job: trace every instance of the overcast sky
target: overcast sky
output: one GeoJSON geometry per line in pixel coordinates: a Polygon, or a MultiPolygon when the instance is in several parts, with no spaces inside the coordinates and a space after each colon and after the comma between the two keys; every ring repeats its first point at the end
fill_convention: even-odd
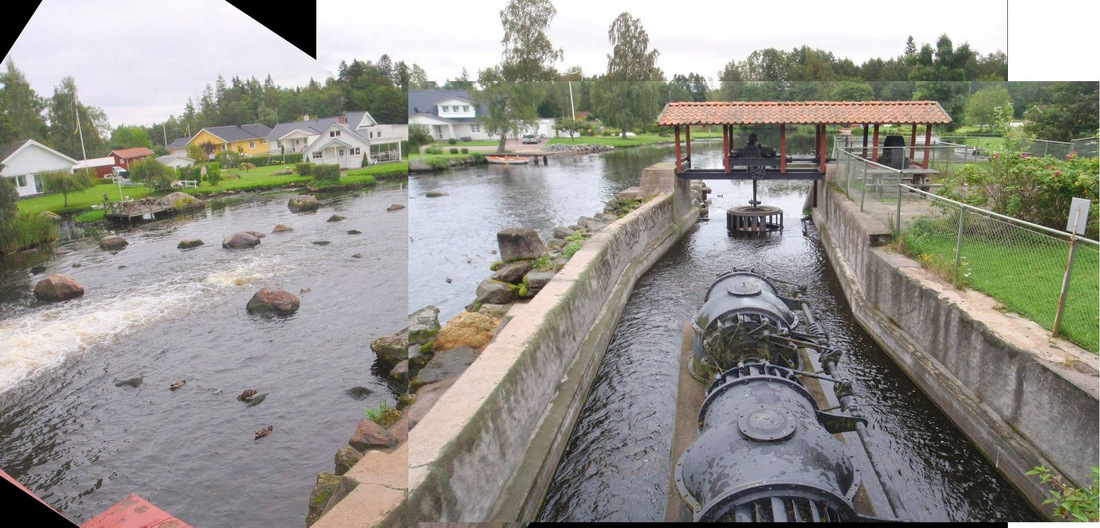
{"type": "MultiPolygon", "coordinates": [[[[422,66],[433,80],[457,78],[464,66],[471,75],[500,61],[502,30],[499,15],[507,0],[472,0],[464,3],[418,0],[391,2],[327,0],[318,1],[318,57],[315,61],[222,0],[102,0],[44,0],[8,55],[24,73],[40,96],[48,97],[64,75],[74,76],[83,102],[106,110],[112,124],[148,125],[181,113],[188,96],[196,99],[206,84],[212,84],[217,76],[264,79],[269,73],[279,86],[302,86],[311,78],[321,81],[334,74],[341,59],[377,60],[382,54],[422,66]]],[[[919,2],[740,1],[644,2],[633,0],[552,0],[558,12],[549,29],[552,43],[565,51],[559,69],[580,65],[587,76],[606,70],[607,27],[624,9],[640,19],[660,57],[657,65],[669,76],[697,72],[712,80],[730,59],[743,60],[752,50],[770,47],[789,49],[805,44],[860,63],[871,57],[890,58],[901,54],[908,34],[919,43],[932,43],[945,32],[957,46],[965,43],[983,54],[999,50],[1008,52],[1011,80],[1097,80],[1100,70],[1091,49],[1097,8],[1091,1],[1084,7],[1068,0],[997,0],[923,0],[919,2]]]]}

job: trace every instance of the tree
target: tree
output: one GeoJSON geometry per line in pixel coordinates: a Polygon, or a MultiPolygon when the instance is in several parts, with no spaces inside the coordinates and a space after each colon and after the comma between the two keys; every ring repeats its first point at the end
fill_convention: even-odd
{"type": "Polygon", "coordinates": [[[980,131],[985,126],[992,128],[996,117],[996,108],[1001,107],[1011,108],[1012,102],[1008,90],[1002,86],[997,85],[980,90],[970,96],[967,104],[966,115],[966,123],[971,126],[977,125],[980,131]]]}
{"type": "Polygon", "coordinates": [[[1058,141],[1069,141],[1083,137],[1091,137],[1097,135],[1100,110],[1099,106],[1100,90],[1096,82],[1054,82],[1050,89],[1051,104],[1034,107],[1027,112],[1026,117],[1033,122],[1026,128],[1037,138],[1058,141]]]}
{"type": "Polygon", "coordinates": [[[538,81],[553,81],[558,75],[553,65],[564,57],[563,50],[554,48],[546,32],[550,22],[556,14],[556,10],[549,0],[510,0],[507,6],[499,12],[504,31],[502,61],[499,68],[502,79],[507,82],[538,81]]]}
{"type": "Polygon", "coordinates": [[[51,147],[73,158],[84,159],[86,152],[88,157],[102,156],[109,152],[106,143],[100,135],[100,130],[108,130],[105,113],[101,109],[85,106],[80,102],[75,81],[70,75],[61,79],[61,84],[55,86],[54,93],[48,102],[48,116],[49,124],[47,138],[51,147]]]}
{"type": "Polygon", "coordinates": [[[621,129],[621,137],[625,138],[627,133],[637,127],[653,123],[660,111],[658,100],[658,87],[660,83],[649,81],[606,81],[595,84],[592,91],[593,104],[600,118],[604,123],[621,129]]]}
{"type": "Polygon", "coordinates": [[[65,171],[60,171],[48,173],[44,175],[43,179],[46,191],[54,193],[62,193],[64,197],[64,207],[68,207],[68,194],[75,192],[79,192],[93,187],[95,183],[94,179],[90,170],[85,169],[72,173],[65,171]]]}
{"type": "Polygon", "coordinates": [[[676,85],[680,89],[685,91],[690,94],[690,101],[703,102],[707,100],[706,96],[708,89],[708,85],[705,78],[696,73],[691,73],[686,76],[677,73],[669,83],[676,85]]]}
{"type": "Polygon", "coordinates": [[[47,133],[46,123],[42,116],[46,103],[31,87],[23,72],[15,66],[13,61],[10,57],[6,63],[6,71],[0,75],[0,144],[27,139],[33,139],[37,141],[44,141],[47,133]]]}
{"type": "Polygon", "coordinates": [[[427,128],[425,125],[417,124],[411,124],[409,127],[409,132],[408,147],[410,151],[418,151],[420,146],[431,144],[434,141],[427,128]]]}
{"type": "Polygon", "coordinates": [[[566,133],[570,138],[572,142],[574,137],[580,133],[586,126],[582,121],[579,121],[572,118],[560,118],[555,121],[555,130],[566,133]]]}
{"type": "Polygon", "coordinates": [[[111,149],[116,149],[140,147],[152,148],[152,143],[148,134],[142,127],[134,126],[119,125],[112,133],[109,144],[111,149]]]}
{"type": "Polygon", "coordinates": [[[842,81],[832,85],[831,99],[841,101],[867,101],[872,100],[876,97],[873,90],[869,83],[853,81],[842,81]]]}
{"type": "Polygon", "coordinates": [[[608,67],[604,80],[622,81],[664,80],[663,72],[654,64],[660,52],[655,49],[649,50],[649,39],[638,18],[633,18],[629,12],[622,12],[611,24],[608,31],[608,37],[613,51],[608,56],[608,67]]]}
{"type": "Polygon", "coordinates": [[[133,163],[130,167],[130,180],[138,182],[142,182],[150,188],[159,190],[169,188],[176,172],[170,167],[152,158],[144,158],[133,163]]]}
{"type": "Polygon", "coordinates": [[[479,71],[479,84],[481,88],[472,94],[475,103],[486,108],[487,112],[479,116],[479,121],[488,133],[501,135],[497,152],[504,152],[508,134],[517,136],[536,125],[538,119],[537,104],[540,99],[538,87],[533,83],[505,81],[499,66],[479,71]]]}
{"type": "Polygon", "coordinates": [[[190,143],[185,147],[187,157],[195,161],[208,160],[209,154],[202,145],[195,143],[190,143]]]}

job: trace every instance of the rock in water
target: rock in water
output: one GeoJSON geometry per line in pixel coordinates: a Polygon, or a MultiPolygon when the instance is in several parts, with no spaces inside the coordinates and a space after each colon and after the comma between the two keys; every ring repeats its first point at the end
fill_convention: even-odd
{"type": "Polygon", "coordinates": [[[101,249],[108,250],[108,251],[115,250],[119,250],[127,246],[128,242],[124,238],[117,236],[110,236],[103,239],[99,242],[101,249]]]}
{"type": "Polygon", "coordinates": [[[254,235],[246,232],[238,232],[223,239],[222,246],[227,249],[239,249],[252,248],[260,244],[260,239],[254,235]]]}
{"type": "Polygon", "coordinates": [[[312,195],[300,195],[290,199],[288,203],[288,208],[292,211],[298,212],[299,211],[315,211],[319,208],[320,204],[316,197],[312,195]]]}
{"type": "Polygon", "coordinates": [[[277,233],[293,231],[293,228],[290,227],[283,224],[277,224],[274,228],[272,232],[273,233],[277,233]]]}
{"type": "Polygon", "coordinates": [[[392,204],[388,207],[387,207],[386,211],[390,212],[400,210],[405,208],[407,206],[405,206],[401,204],[392,204]]]}
{"type": "Polygon", "coordinates": [[[373,393],[373,391],[365,387],[360,386],[356,386],[345,390],[345,393],[357,400],[361,400],[365,398],[369,395],[373,393]]]}
{"type": "Polygon", "coordinates": [[[350,235],[356,235],[361,234],[361,231],[354,229],[350,230],[349,229],[346,233],[350,235]]]}
{"type": "Polygon", "coordinates": [[[248,303],[246,308],[249,313],[255,313],[281,315],[289,315],[295,313],[298,309],[300,305],[299,299],[295,296],[284,290],[277,288],[263,288],[255,294],[248,303]]]}
{"type": "Polygon", "coordinates": [[[78,297],[84,295],[84,288],[74,278],[59,274],[54,274],[37,283],[33,291],[36,298],[45,302],[58,302],[78,297]]]}
{"type": "Polygon", "coordinates": [[[347,217],[342,215],[336,214],[332,214],[327,220],[327,222],[338,222],[346,219],[347,217]]]}
{"type": "Polygon", "coordinates": [[[501,258],[506,263],[521,259],[536,259],[548,251],[535,229],[525,228],[510,228],[498,232],[497,237],[501,258]]]}
{"type": "Polygon", "coordinates": [[[203,245],[204,243],[201,239],[195,238],[185,238],[180,241],[177,247],[179,249],[187,249],[197,247],[203,245]]]}
{"type": "Polygon", "coordinates": [[[322,246],[328,245],[332,242],[324,240],[320,240],[318,241],[313,241],[312,244],[322,246]]]}
{"type": "Polygon", "coordinates": [[[115,380],[115,387],[128,386],[136,388],[140,386],[143,381],[143,377],[136,377],[123,380],[115,380]]]}

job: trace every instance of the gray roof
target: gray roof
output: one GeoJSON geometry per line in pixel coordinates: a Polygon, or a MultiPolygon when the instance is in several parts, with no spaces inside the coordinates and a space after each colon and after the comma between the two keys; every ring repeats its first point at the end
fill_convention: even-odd
{"type": "Polygon", "coordinates": [[[176,149],[183,148],[190,142],[191,138],[189,137],[181,137],[175,139],[169,144],[167,148],[171,150],[172,149],[176,149]]]}
{"type": "Polygon", "coordinates": [[[222,139],[227,142],[243,141],[259,139],[263,139],[271,132],[271,128],[259,123],[254,124],[222,126],[218,127],[205,127],[206,131],[222,139]]]}
{"type": "MultiPolygon", "coordinates": [[[[322,133],[334,124],[338,122],[339,117],[329,117],[303,121],[277,124],[266,136],[266,141],[272,142],[295,130],[303,130],[313,135],[317,135],[322,133]]],[[[345,125],[353,132],[363,119],[367,112],[363,111],[356,111],[354,112],[348,112],[344,115],[345,119],[345,125]]]]}
{"type": "MultiPolygon", "coordinates": [[[[408,92],[408,115],[412,116],[419,113],[437,115],[436,103],[449,99],[458,98],[467,100],[473,103],[473,99],[467,90],[412,90],[408,92]]],[[[484,106],[479,106],[475,111],[479,114],[483,114],[487,111],[484,106]]]]}
{"type": "Polygon", "coordinates": [[[16,151],[31,140],[27,139],[2,145],[0,145],[0,162],[4,161],[16,151]]]}

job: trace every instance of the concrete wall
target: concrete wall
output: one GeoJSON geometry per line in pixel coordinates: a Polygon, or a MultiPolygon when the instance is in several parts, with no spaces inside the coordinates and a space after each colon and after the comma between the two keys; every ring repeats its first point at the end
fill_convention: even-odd
{"type": "Polygon", "coordinates": [[[498,336],[409,434],[409,499],[387,517],[387,524],[412,524],[418,522],[500,522],[533,520],[634,282],[696,222],[699,211],[691,205],[687,182],[674,179],[671,164],[660,164],[644,170],[642,189],[661,189],[662,194],[593,236],[528,304],[514,306],[498,336]]]}
{"type": "Polygon", "coordinates": [[[883,223],[859,212],[859,207],[834,186],[823,187],[819,181],[819,200],[812,217],[857,320],[868,332],[1037,509],[1050,516],[1050,507],[1040,505],[1047,497],[1035,478],[1023,474],[1039,465],[1046,465],[1081,487],[1089,484],[1090,467],[1098,464],[1099,421],[1097,356],[1063,340],[1050,338],[1050,332],[1031,321],[998,311],[993,300],[975,291],[959,291],[912,260],[885,248],[891,233],[883,223]]]}

